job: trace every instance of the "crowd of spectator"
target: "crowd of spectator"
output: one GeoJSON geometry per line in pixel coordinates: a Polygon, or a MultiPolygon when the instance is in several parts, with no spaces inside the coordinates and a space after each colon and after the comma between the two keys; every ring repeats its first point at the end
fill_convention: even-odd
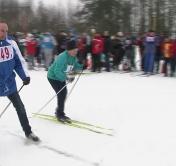
{"type": "Polygon", "coordinates": [[[86,33],[79,34],[60,32],[57,34],[53,34],[49,32],[41,33],[29,33],[25,34],[20,32],[16,33],[15,38],[23,55],[28,63],[29,69],[37,69],[43,67],[47,71],[49,66],[53,62],[54,58],[66,49],[66,45],[67,41],[71,40],[75,40],[77,43],[78,53],[77,57],[78,57],[80,63],[84,64],[84,69],[88,69],[92,72],[100,72],[105,71],[109,72],[118,70],[128,72],[141,71],[145,75],[149,76],[155,74],[161,74],[164,76],[168,76],[172,77],[175,75],[176,59],[176,39],[169,37],[168,35],[158,34],[151,30],[146,33],[142,34],[135,34],[119,32],[111,36],[107,30],[103,34],[96,32],[90,34],[86,33]]]}

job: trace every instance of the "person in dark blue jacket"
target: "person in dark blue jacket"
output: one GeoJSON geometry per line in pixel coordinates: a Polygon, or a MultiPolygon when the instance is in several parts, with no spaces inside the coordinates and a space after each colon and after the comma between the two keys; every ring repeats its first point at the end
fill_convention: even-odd
{"type": "Polygon", "coordinates": [[[25,134],[25,136],[33,141],[39,141],[39,139],[32,131],[27,117],[25,108],[23,103],[18,93],[15,78],[16,72],[22,80],[23,81],[23,85],[28,85],[30,82],[30,78],[27,72],[26,62],[22,56],[20,51],[15,41],[10,38],[7,36],[8,30],[8,25],[4,22],[0,22],[0,96],[7,96],[15,108],[21,125],[25,134]]]}
{"type": "Polygon", "coordinates": [[[142,74],[149,76],[153,74],[154,65],[154,61],[156,52],[156,39],[155,32],[151,30],[150,29],[146,36],[144,42],[144,48],[145,46],[144,53],[144,73],[142,74]]]}

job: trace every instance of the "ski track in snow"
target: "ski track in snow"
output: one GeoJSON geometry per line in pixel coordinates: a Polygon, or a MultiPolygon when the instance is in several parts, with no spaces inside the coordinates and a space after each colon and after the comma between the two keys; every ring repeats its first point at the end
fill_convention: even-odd
{"type": "Polygon", "coordinates": [[[28,146],[30,145],[34,145],[39,148],[48,150],[58,155],[61,155],[68,158],[72,158],[72,159],[80,161],[84,163],[86,163],[93,166],[99,166],[99,163],[93,162],[90,161],[83,158],[70,153],[65,151],[62,151],[53,147],[52,146],[47,144],[48,143],[43,143],[43,141],[42,141],[38,143],[36,143],[30,140],[26,139],[22,136],[19,134],[13,133],[9,131],[5,131],[9,134],[16,137],[22,139],[20,140],[24,141],[24,145],[28,146]]]}

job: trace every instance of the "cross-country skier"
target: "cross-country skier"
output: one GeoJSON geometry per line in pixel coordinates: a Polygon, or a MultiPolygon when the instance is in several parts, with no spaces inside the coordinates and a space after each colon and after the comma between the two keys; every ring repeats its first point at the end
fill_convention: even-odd
{"type": "Polygon", "coordinates": [[[57,95],[57,101],[56,116],[59,121],[64,122],[70,122],[70,118],[65,115],[64,108],[67,91],[66,82],[70,82],[74,81],[75,75],[73,75],[74,71],[78,70],[82,70],[83,66],[82,64],[78,63],[78,59],[76,58],[77,52],[78,51],[76,43],[74,40],[71,40],[67,42],[67,46],[66,50],[58,55],[53,63],[49,68],[47,76],[49,82],[56,93],[57,95]],[[62,90],[62,91],[59,90],[63,89],[62,90]]]}
{"type": "Polygon", "coordinates": [[[23,81],[23,85],[28,85],[30,82],[30,78],[27,72],[26,64],[24,58],[23,58],[19,49],[15,41],[11,39],[9,39],[7,34],[8,32],[8,27],[7,23],[0,21],[0,96],[7,96],[8,98],[12,103],[16,110],[19,120],[24,132],[26,137],[36,142],[40,139],[31,131],[31,127],[29,123],[24,105],[18,93],[15,78],[15,72],[17,73],[22,80],[23,81]]]}

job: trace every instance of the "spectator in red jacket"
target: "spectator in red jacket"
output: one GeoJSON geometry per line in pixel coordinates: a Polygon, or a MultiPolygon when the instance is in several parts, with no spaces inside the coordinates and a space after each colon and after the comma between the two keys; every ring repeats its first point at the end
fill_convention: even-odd
{"type": "Polygon", "coordinates": [[[28,34],[26,42],[26,53],[29,66],[29,69],[34,69],[35,65],[35,58],[37,47],[37,42],[32,34],[28,34]]]}
{"type": "Polygon", "coordinates": [[[101,73],[101,55],[103,51],[103,40],[100,34],[98,33],[97,32],[92,40],[92,61],[93,63],[92,70],[94,73],[97,69],[99,73],[100,71],[101,73]]]}

